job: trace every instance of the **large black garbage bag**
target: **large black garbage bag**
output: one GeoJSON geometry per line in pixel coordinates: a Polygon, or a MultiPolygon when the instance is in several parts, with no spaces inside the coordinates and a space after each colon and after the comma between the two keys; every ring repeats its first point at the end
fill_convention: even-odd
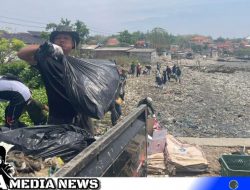
{"type": "Polygon", "coordinates": [[[112,102],[115,98],[118,89],[119,83],[119,74],[116,66],[114,62],[106,60],[84,59],[78,59],[73,57],[67,56],[63,61],[65,65],[65,82],[67,94],[71,103],[72,103],[77,112],[86,113],[90,116],[99,119],[103,118],[104,114],[108,111],[112,102]]]}
{"type": "Polygon", "coordinates": [[[119,84],[119,74],[116,65],[113,61],[105,60],[84,59],[80,59],[69,56],[61,55],[55,55],[52,43],[47,42],[42,45],[36,53],[35,58],[41,65],[46,65],[46,72],[52,73],[55,76],[52,81],[48,81],[50,85],[58,95],[64,100],[70,102],[73,106],[76,112],[79,112],[95,118],[99,119],[103,118],[104,114],[108,111],[112,101],[114,101],[115,97],[119,84]],[[55,63],[64,64],[64,73],[54,73],[57,72],[62,72],[52,67],[54,65],[59,65],[55,63]],[[66,91],[66,94],[61,92],[66,91]]]}
{"type": "Polygon", "coordinates": [[[85,130],[81,128],[71,125],[59,125],[61,126],[53,125],[49,125],[47,126],[41,126],[22,128],[0,133],[0,141],[15,145],[13,149],[19,150],[23,152],[28,155],[32,155],[36,157],[49,158],[47,157],[60,156],[65,162],[71,159],[79,153],[90,144],[96,140],[85,130]]]}

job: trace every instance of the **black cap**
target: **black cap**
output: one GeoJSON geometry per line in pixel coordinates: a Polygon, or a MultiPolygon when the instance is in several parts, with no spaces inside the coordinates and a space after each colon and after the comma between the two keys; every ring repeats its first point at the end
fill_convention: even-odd
{"type": "Polygon", "coordinates": [[[59,25],[56,29],[55,31],[51,32],[50,37],[50,42],[54,43],[55,37],[59,34],[67,34],[71,36],[73,40],[76,44],[77,47],[80,41],[80,38],[78,33],[75,31],[73,31],[71,27],[67,26],[59,25]]]}

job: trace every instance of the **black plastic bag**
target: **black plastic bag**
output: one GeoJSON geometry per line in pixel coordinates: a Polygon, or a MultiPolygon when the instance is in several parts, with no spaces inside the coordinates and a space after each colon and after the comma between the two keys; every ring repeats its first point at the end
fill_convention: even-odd
{"type": "Polygon", "coordinates": [[[65,65],[65,83],[67,94],[71,103],[78,112],[85,113],[90,116],[98,119],[102,119],[105,113],[109,110],[111,103],[115,100],[115,96],[117,92],[119,84],[119,74],[116,66],[114,62],[107,60],[83,59],[78,59],[73,57],[67,56],[63,61],[65,65]]]}
{"type": "Polygon", "coordinates": [[[23,128],[9,131],[0,133],[0,141],[15,145],[14,148],[15,150],[19,150],[23,152],[28,155],[32,155],[36,157],[48,158],[49,157],[57,156],[61,157],[65,162],[71,159],[79,153],[90,144],[96,140],[85,130],[81,128],[71,125],[59,125],[61,126],[53,125],[49,125],[47,126],[40,126],[23,128]]]}
{"type": "MultiPolygon", "coordinates": [[[[63,75],[63,81],[59,80],[55,76],[52,86],[57,93],[65,100],[69,101],[73,106],[76,112],[90,116],[99,119],[103,119],[104,115],[109,109],[111,104],[115,99],[115,95],[117,92],[119,84],[119,74],[115,62],[107,60],[84,59],[80,59],[69,56],[61,55],[55,55],[52,43],[46,42],[40,47],[35,56],[37,61],[43,64],[53,65],[57,62],[64,64],[65,69],[63,75]],[[64,94],[60,93],[65,89],[66,93],[64,94]],[[47,57],[52,58],[47,60],[47,57]],[[64,88],[63,90],[59,88],[64,88]]],[[[52,72],[56,72],[55,68],[52,72]]],[[[60,73],[57,75],[61,75],[60,73]]]]}

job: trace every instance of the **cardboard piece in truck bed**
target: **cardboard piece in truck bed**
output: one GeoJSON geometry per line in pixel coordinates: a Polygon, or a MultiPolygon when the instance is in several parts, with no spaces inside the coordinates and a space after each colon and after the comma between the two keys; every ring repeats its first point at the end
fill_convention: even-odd
{"type": "Polygon", "coordinates": [[[148,155],[150,155],[158,153],[163,153],[166,145],[166,137],[167,131],[165,130],[158,130],[160,131],[155,131],[153,132],[153,136],[151,140],[148,140],[148,155]]]}
{"type": "Polygon", "coordinates": [[[207,170],[208,166],[208,162],[204,155],[204,154],[200,148],[199,146],[188,144],[183,143],[175,138],[171,135],[167,134],[166,137],[166,146],[165,153],[167,165],[175,166],[174,167],[176,172],[203,172],[207,170]]]}

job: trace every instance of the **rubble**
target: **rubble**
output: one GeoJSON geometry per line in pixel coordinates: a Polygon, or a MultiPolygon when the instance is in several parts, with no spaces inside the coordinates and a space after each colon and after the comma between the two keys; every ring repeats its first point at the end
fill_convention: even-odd
{"type": "Polygon", "coordinates": [[[137,104],[139,100],[147,96],[152,97],[156,109],[161,115],[159,119],[161,125],[168,129],[169,132],[176,136],[205,137],[250,137],[250,131],[250,104],[250,77],[249,73],[250,69],[250,63],[222,63],[228,65],[219,67],[220,63],[213,61],[205,61],[201,63],[201,67],[206,69],[201,70],[195,69],[196,65],[195,59],[191,61],[183,61],[181,66],[183,75],[181,84],[177,83],[173,80],[169,81],[164,89],[156,88],[155,83],[154,67],[151,76],[129,77],[127,82],[125,99],[126,103],[123,107],[124,115],[128,114],[137,104]],[[232,68],[236,72],[207,72],[206,68],[213,68],[232,68]]]}

